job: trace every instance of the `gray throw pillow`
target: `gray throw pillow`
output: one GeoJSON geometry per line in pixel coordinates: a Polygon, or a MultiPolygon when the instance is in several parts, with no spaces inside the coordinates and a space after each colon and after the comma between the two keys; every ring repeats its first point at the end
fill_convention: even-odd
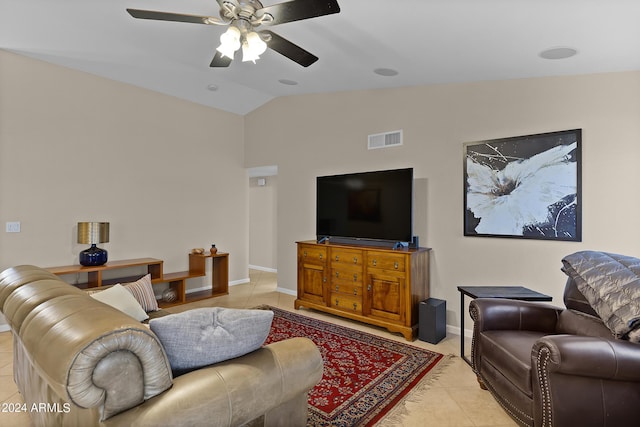
{"type": "Polygon", "coordinates": [[[216,307],[190,310],[182,313],[170,315],[150,320],[149,325],[151,329],[158,337],[163,345],[172,368],[176,374],[241,356],[260,348],[266,339],[269,333],[274,314],[269,310],[251,310],[216,307]]]}

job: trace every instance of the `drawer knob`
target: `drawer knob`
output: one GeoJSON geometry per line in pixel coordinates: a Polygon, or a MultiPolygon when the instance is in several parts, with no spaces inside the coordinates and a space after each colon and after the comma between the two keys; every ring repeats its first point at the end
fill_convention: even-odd
{"type": "Polygon", "coordinates": [[[336,278],[340,277],[339,276],[339,272],[337,270],[335,274],[336,278]]]}
{"type": "Polygon", "coordinates": [[[355,256],[353,259],[354,264],[357,264],[358,260],[357,256],[356,258],[355,256]]]}
{"type": "Polygon", "coordinates": [[[357,311],[357,303],[353,303],[354,312],[355,311],[357,311]]]}
{"type": "Polygon", "coordinates": [[[357,273],[355,273],[353,277],[354,281],[357,281],[358,277],[357,273]]]}
{"type": "Polygon", "coordinates": [[[319,253],[319,258],[322,259],[323,259],[323,254],[321,253],[319,253]]]}
{"type": "Polygon", "coordinates": [[[307,251],[304,251],[303,254],[304,257],[307,257],[307,251]]]}
{"type": "Polygon", "coordinates": [[[335,301],[335,305],[338,306],[339,306],[339,301],[337,298],[335,301]]]}
{"type": "Polygon", "coordinates": [[[354,295],[358,296],[357,295],[357,289],[354,289],[354,295]]]}
{"type": "Polygon", "coordinates": [[[327,280],[326,276],[323,276],[323,283],[326,283],[327,281],[327,280]]]}
{"type": "Polygon", "coordinates": [[[375,259],[373,259],[372,263],[374,267],[377,266],[377,260],[375,259]]]}
{"type": "Polygon", "coordinates": [[[336,255],[335,260],[335,261],[339,261],[339,255],[336,255]]]}
{"type": "Polygon", "coordinates": [[[398,269],[399,265],[398,262],[394,262],[394,268],[397,269],[398,269]]]}
{"type": "Polygon", "coordinates": [[[339,285],[336,285],[335,290],[338,291],[339,291],[339,285]]]}
{"type": "Polygon", "coordinates": [[[367,291],[371,292],[372,288],[372,286],[370,283],[367,287],[367,291]]]}

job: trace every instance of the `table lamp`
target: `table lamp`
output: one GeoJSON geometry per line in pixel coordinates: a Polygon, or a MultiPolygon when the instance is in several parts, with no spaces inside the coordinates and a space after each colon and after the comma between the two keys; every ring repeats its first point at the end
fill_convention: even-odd
{"type": "Polygon", "coordinates": [[[99,243],[109,242],[109,222],[78,222],[77,229],[78,233],[77,242],[84,244],[91,244],[91,247],[80,252],[79,257],[80,264],[84,266],[97,266],[105,264],[107,261],[108,256],[107,251],[96,246],[99,243]]]}

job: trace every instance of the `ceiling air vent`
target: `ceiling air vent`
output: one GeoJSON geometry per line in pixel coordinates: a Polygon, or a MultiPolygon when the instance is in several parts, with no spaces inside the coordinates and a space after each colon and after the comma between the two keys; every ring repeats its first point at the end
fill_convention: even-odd
{"type": "Polygon", "coordinates": [[[369,150],[373,149],[386,148],[395,146],[399,146],[403,144],[402,139],[402,130],[397,130],[399,131],[395,131],[377,134],[371,135],[368,136],[368,148],[369,150]]]}

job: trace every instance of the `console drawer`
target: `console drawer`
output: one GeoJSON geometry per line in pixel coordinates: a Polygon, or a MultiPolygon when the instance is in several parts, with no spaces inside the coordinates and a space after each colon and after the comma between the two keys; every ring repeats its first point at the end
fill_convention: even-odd
{"type": "Polygon", "coordinates": [[[385,270],[405,272],[405,268],[406,256],[402,254],[397,254],[385,252],[381,252],[369,251],[367,255],[367,267],[385,270]]]}
{"type": "Polygon", "coordinates": [[[361,286],[363,282],[363,271],[360,269],[351,270],[349,269],[341,269],[331,268],[331,281],[332,285],[338,284],[343,285],[356,285],[361,286]]]}
{"type": "Polygon", "coordinates": [[[332,292],[331,294],[330,303],[331,307],[344,311],[355,313],[362,314],[362,296],[355,296],[347,294],[332,292]]]}
{"type": "Polygon", "coordinates": [[[326,247],[321,246],[317,245],[300,245],[298,249],[298,256],[303,262],[308,263],[313,263],[324,264],[327,259],[327,255],[328,251],[326,247]]]}
{"type": "Polygon", "coordinates": [[[334,266],[341,265],[356,266],[362,268],[364,261],[363,251],[355,249],[337,248],[331,248],[331,265],[334,266]]]}
{"type": "Polygon", "coordinates": [[[344,294],[349,296],[353,296],[362,297],[362,289],[363,289],[361,284],[347,283],[335,283],[335,282],[331,284],[331,292],[335,293],[344,294]]]}

